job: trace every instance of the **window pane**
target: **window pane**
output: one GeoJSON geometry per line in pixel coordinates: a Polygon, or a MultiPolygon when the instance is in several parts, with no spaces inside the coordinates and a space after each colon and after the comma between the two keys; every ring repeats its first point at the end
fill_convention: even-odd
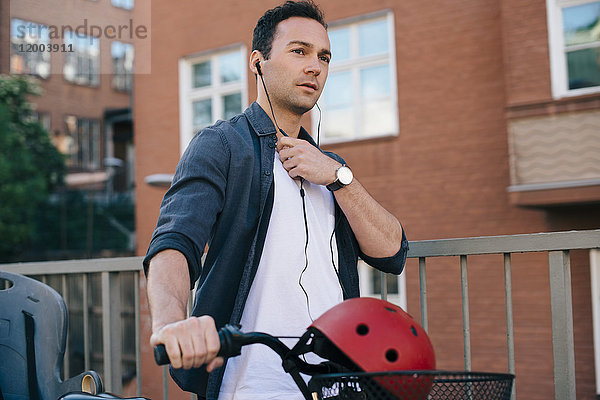
{"type": "Polygon", "coordinates": [[[88,85],[97,85],[99,82],[99,39],[95,37],[77,34],[71,31],[66,31],[64,41],[67,46],[72,45],[74,51],[65,53],[65,63],[63,67],[63,72],[66,80],[79,84],[88,85]]]}
{"type": "Polygon", "coordinates": [[[323,132],[327,138],[346,138],[350,139],[353,138],[354,118],[351,106],[339,108],[327,109],[326,115],[324,112],[322,123],[323,132]]]}
{"type": "Polygon", "coordinates": [[[595,2],[591,3],[572,7],[563,8],[563,16],[564,38],[566,46],[600,41],[600,2],[595,2]]]}
{"type": "Polygon", "coordinates": [[[87,143],[84,137],[84,129],[85,121],[77,119],[76,140],[78,145],[77,149],[76,158],[76,165],[82,168],[83,164],[85,151],[87,150],[87,143]]]}
{"type": "Polygon", "coordinates": [[[10,67],[11,73],[20,74],[30,74],[37,75],[43,78],[47,78],[50,73],[50,52],[37,50],[33,51],[27,46],[38,45],[44,45],[44,47],[49,46],[49,33],[47,26],[17,19],[11,19],[11,44],[10,67]]]}
{"type": "Polygon", "coordinates": [[[390,71],[389,65],[378,66],[362,69],[360,73],[361,77],[361,96],[362,100],[361,119],[362,123],[361,130],[365,136],[369,136],[394,133],[395,129],[395,111],[392,105],[391,96],[390,71]]]}
{"type": "Polygon", "coordinates": [[[338,29],[330,31],[329,34],[330,41],[332,54],[332,62],[341,61],[350,59],[351,55],[350,36],[350,28],[345,28],[343,29],[338,29]]]}
{"type": "Polygon", "coordinates": [[[352,71],[341,71],[329,75],[323,95],[323,105],[326,110],[323,116],[323,131],[326,136],[330,138],[353,138],[353,130],[354,118],[352,108],[353,94],[352,75],[352,71]]]}
{"type": "Polygon", "coordinates": [[[391,94],[390,79],[389,65],[382,65],[384,66],[379,66],[362,69],[360,72],[361,80],[361,96],[363,100],[369,100],[383,97],[387,97],[391,94]]]}
{"type": "Polygon", "coordinates": [[[242,104],[242,98],[241,93],[236,93],[224,96],[223,97],[223,105],[224,115],[222,119],[227,120],[238,114],[243,110],[241,110],[242,104]]]}
{"type": "Polygon", "coordinates": [[[130,10],[133,8],[134,2],[133,0],[111,0],[111,2],[114,6],[124,8],[130,10]]]}
{"type": "Polygon", "coordinates": [[[133,45],[116,41],[111,42],[111,51],[113,63],[113,88],[120,90],[130,90],[132,83],[133,64],[134,56],[134,50],[133,45]]]}
{"type": "Polygon", "coordinates": [[[77,118],[74,116],[67,116],[65,119],[65,130],[66,134],[63,143],[62,150],[63,154],[67,154],[68,156],[66,164],[70,167],[72,166],[76,166],[77,156],[77,149],[78,145],[77,138],[77,118]]]}
{"type": "Polygon", "coordinates": [[[372,136],[377,135],[392,134],[396,133],[396,120],[395,107],[392,106],[392,100],[379,100],[377,101],[371,101],[363,105],[361,112],[362,120],[361,133],[365,136],[372,136]]]}
{"type": "Polygon", "coordinates": [[[342,71],[338,72],[330,73],[323,93],[323,104],[329,109],[330,107],[349,106],[352,102],[353,94],[352,75],[351,71],[342,71]]]}
{"type": "Polygon", "coordinates": [[[220,79],[222,83],[237,81],[241,80],[242,66],[242,55],[240,51],[236,51],[222,55],[219,58],[220,79]]]}
{"type": "Polygon", "coordinates": [[[587,49],[570,52],[567,53],[568,77],[569,89],[574,89],[598,86],[600,86],[600,47],[587,49]]]}
{"type": "Polygon", "coordinates": [[[388,30],[387,19],[384,19],[359,25],[359,52],[360,56],[367,56],[385,53],[389,51],[388,30]]]}
{"type": "Polygon", "coordinates": [[[206,100],[195,101],[192,103],[193,107],[193,126],[199,128],[204,127],[209,125],[213,122],[212,115],[212,106],[211,99],[204,99],[206,100]]]}
{"type": "Polygon", "coordinates": [[[94,169],[98,169],[100,166],[100,148],[99,121],[90,121],[90,129],[89,138],[90,142],[89,151],[89,168],[94,169]]]}
{"type": "Polygon", "coordinates": [[[193,65],[193,87],[196,88],[203,87],[211,85],[211,65],[210,61],[206,61],[201,63],[193,65]]]}

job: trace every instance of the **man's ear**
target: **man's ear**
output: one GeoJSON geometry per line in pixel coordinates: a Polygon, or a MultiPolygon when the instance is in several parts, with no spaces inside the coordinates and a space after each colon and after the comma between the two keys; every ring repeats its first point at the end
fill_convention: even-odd
{"type": "Polygon", "coordinates": [[[258,76],[262,74],[262,62],[264,59],[261,52],[257,50],[253,50],[250,56],[249,63],[249,67],[252,72],[256,75],[258,76]]]}

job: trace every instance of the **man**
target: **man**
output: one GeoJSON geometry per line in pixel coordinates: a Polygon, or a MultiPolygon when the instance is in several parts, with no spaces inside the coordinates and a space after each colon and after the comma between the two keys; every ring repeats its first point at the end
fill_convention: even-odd
{"type": "Polygon", "coordinates": [[[285,375],[276,356],[260,346],[250,346],[222,367],[224,360],[215,356],[220,348],[216,328],[229,323],[241,323],[245,331],[264,331],[275,335],[298,336],[324,311],[346,298],[358,296],[357,260],[359,256],[378,269],[398,274],[403,270],[408,245],[400,223],[365,191],[339,156],[321,151],[300,124],[300,118],[314,106],[324,87],[331,56],[329,40],[321,11],[310,1],[289,2],[267,11],[255,27],[249,68],[257,77],[257,100],[242,114],[204,129],[193,139],[179,163],[172,186],[163,199],[159,219],[144,264],[148,280],[147,289],[152,321],[151,345],[164,344],[171,360],[173,379],[184,389],[210,399],[292,399],[301,397],[291,378],[285,375]],[[186,318],[189,289],[199,279],[192,317],[186,318]],[[209,248],[203,267],[200,260],[207,242],[209,248]]]}

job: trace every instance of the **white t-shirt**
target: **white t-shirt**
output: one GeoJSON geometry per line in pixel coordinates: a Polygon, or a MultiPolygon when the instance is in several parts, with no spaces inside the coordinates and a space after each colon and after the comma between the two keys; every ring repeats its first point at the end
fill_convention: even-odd
{"type": "MultiPolygon", "coordinates": [[[[306,209],[309,233],[308,256],[308,268],[303,272],[306,261],[304,251],[306,236],[300,189],[300,181],[290,178],[276,153],[274,164],[274,203],[263,251],[255,278],[252,284],[241,319],[242,331],[252,331],[265,332],[275,336],[301,336],[309,325],[324,312],[343,300],[342,291],[332,263],[332,250],[337,269],[337,248],[335,236],[329,246],[335,223],[333,195],[323,186],[304,182],[306,209]],[[302,286],[308,295],[303,294],[302,286]]],[[[291,377],[283,371],[280,357],[266,345],[257,344],[243,347],[241,355],[228,360],[218,400],[272,400],[304,399],[291,377]]],[[[320,362],[319,358],[311,353],[305,358],[309,362],[320,362]]],[[[290,348],[298,339],[283,339],[290,348]]]]}

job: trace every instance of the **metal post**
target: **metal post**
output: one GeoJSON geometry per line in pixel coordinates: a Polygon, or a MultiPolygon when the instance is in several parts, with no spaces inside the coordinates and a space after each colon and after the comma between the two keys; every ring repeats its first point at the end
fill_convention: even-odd
{"type": "Polygon", "coordinates": [[[380,279],[381,299],[387,301],[388,296],[387,285],[387,276],[384,272],[380,271],[379,270],[380,278],[380,279]]]}
{"type": "MultiPolygon", "coordinates": [[[[70,364],[69,360],[70,356],[70,351],[69,340],[70,336],[68,332],[70,326],[67,326],[67,331],[65,347],[65,352],[63,358],[63,380],[70,376],[70,364]]],[[[67,274],[62,274],[61,277],[61,286],[62,296],[66,306],[67,310],[67,321],[69,317],[69,298],[67,280],[67,274]]]]}
{"type": "Polygon", "coordinates": [[[141,353],[141,324],[140,301],[140,274],[137,270],[134,273],[134,301],[135,323],[135,344],[136,366],[136,385],[137,395],[140,396],[142,395],[142,386],[141,353]]]}
{"type": "Polygon", "coordinates": [[[421,312],[421,324],[424,329],[428,334],[428,314],[427,299],[426,276],[426,257],[419,257],[419,272],[420,290],[421,312]]]}
{"type": "Polygon", "coordinates": [[[118,272],[105,272],[102,272],[102,300],[103,342],[104,370],[106,390],[115,393],[122,393],[122,369],[121,362],[122,354],[121,331],[121,317],[120,313],[121,309],[120,276],[118,272]]]}
{"type": "Polygon", "coordinates": [[[89,318],[89,310],[88,287],[88,276],[85,272],[82,276],[82,294],[83,298],[82,300],[83,322],[83,330],[84,352],[84,368],[87,372],[90,368],[90,341],[89,318]]]}
{"type": "Polygon", "coordinates": [[[467,255],[460,255],[461,275],[462,301],[463,323],[464,358],[465,371],[471,371],[471,349],[470,332],[469,311],[467,265],[467,255]]]}
{"type": "MultiPolygon", "coordinates": [[[[515,374],[514,336],[513,306],[512,301],[512,288],[511,265],[511,253],[505,253],[504,256],[505,291],[506,310],[507,336],[507,346],[508,366],[508,370],[511,374],[515,374]]],[[[513,385],[511,397],[512,400],[516,399],[515,383],[513,381],[513,385]]]]}
{"type": "Polygon", "coordinates": [[[549,268],[551,297],[552,331],[554,366],[554,384],[556,400],[576,400],[574,344],[570,264],[569,251],[549,251],[549,268]]]}

